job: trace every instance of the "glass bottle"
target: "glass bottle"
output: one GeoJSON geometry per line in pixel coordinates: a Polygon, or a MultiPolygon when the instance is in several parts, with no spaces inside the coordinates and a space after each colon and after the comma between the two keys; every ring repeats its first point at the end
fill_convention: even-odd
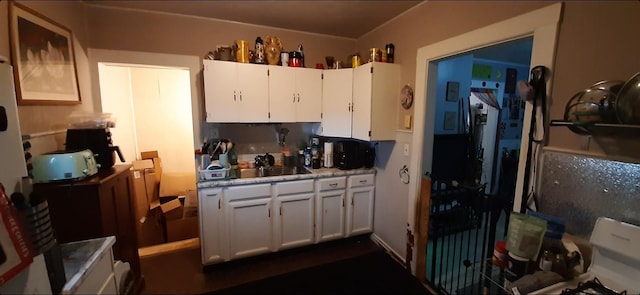
{"type": "Polygon", "coordinates": [[[265,62],[265,53],[263,39],[262,41],[261,37],[257,37],[255,43],[255,63],[262,64],[266,63],[265,62]]]}
{"type": "Polygon", "coordinates": [[[311,167],[312,165],[312,160],[311,147],[306,147],[304,154],[304,166],[307,167],[311,167]]]}

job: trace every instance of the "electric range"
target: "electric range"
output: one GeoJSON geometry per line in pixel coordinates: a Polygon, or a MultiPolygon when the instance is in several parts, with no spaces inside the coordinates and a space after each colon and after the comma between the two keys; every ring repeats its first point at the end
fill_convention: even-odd
{"type": "Polygon", "coordinates": [[[604,217],[600,217],[596,222],[590,238],[590,243],[592,247],[592,259],[591,264],[586,272],[568,281],[562,282],[540,289],[528,294],[640,294],[640,226],[627,223],[604,217]]]}

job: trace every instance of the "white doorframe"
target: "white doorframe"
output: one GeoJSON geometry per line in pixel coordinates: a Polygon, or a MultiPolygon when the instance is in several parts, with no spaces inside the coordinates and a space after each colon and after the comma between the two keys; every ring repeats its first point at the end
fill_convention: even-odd
{"type": "MultiPolygon", "coordinates": [[[[531,65],[542,65],[553,71],[558,25],[562,11],[562,3],[556,3],[540,9],[493,24],[446,40],[427,46],[418,49],[416,63],[415,112],[415,129],[412,136],[413,149],[410,158],[410,163],[417,163],[409,167],[410,175],[419,176],[427,168],[422,166],[424,156],[429,170],[431,165],[432,149],[427,147],[433,146],[433,137],[437,76],[437,61],[446,58],[484,47],[495,45],[504,42],[529,36],[533,36],[533,44],[531,60],[531,65]]],[[[408,218],[407,222],[410,230],[414,233],[420,232],[415,219],[420,197],[421,177],[415,177],[416,181],[412,182],[409,187],[408,218]]],[[[521,147],[516,185],[516,195],[514,201],[514,207],[519,209],[522,201],[520,194],[523,189],[524,179],[524,170],[528,148],[528,136],[522,136],[521,147]]],[[[522,134],[529,134],[533,104],[526,102],[525,113],[522,134]]],[[[418,249],[414,246],[412,256],[418,260],[425,259],[426,249],[418,249]]],[[[416,274],[416,263],[411,263],[412,273],[416,274]]],[[[548,97],[552,88],[549,83],[547,87],[548,97]]],[[[427,223],[420,226],[428,226],[427,223]]]]}

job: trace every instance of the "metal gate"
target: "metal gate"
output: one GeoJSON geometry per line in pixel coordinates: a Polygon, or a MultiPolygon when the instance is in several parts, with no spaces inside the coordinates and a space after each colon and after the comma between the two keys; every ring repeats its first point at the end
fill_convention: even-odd
{"type": "MultiPolygon", "coordinates": [[[[440,292],[444,294],[482,294],[485,281],[481,271],[487,262],[491,259],[495,242],[498,222],[503,210],[505,203],[500,199],[484,193],[484,186],[467,186],[449,187],[435,185],[431,194],[431,208],[429,224],[426,270],[427,281],[440,292]]],[[[501,227],[501,232],[502,237],[504,231],[501,227]]]]}

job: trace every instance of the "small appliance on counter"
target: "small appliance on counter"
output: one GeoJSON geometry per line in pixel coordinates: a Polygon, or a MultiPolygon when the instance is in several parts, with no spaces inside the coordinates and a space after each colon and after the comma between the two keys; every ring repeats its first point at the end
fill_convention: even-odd
{"type": "Polygon", "coordinates": [[[96,160],[92,151],[88,149],[77,151],[61,151],[39,155],[33,158],[32,162],[33,168],[32,172],[33,176],[33,181],[37,183],[53,182],[58,181],[74,181],[81,180],[89,176],[95,175],[98,171],[99,165],[96,160]]]}
{"type": "Polygon", "coordinates": [[[360,168],[364,166],[363,149],[360,142],[351,140],[337,141],[334,147],[334,153],[335,157],[334,162],[335,167],[343,170],[347,170],[360,168]]]}
{"type": "Polygon", "coordinates": [[[93,152],[101,170],[110,169],[115,163],[114,151],[118,154],[120,161],[125,162],[124,158],[118,146],[113,146],[112,142],[111,133],[108,128],[80,128],[78,129],[68,129],[66,135],[66,151],[74,151],[88,149],[93,152]]]}

